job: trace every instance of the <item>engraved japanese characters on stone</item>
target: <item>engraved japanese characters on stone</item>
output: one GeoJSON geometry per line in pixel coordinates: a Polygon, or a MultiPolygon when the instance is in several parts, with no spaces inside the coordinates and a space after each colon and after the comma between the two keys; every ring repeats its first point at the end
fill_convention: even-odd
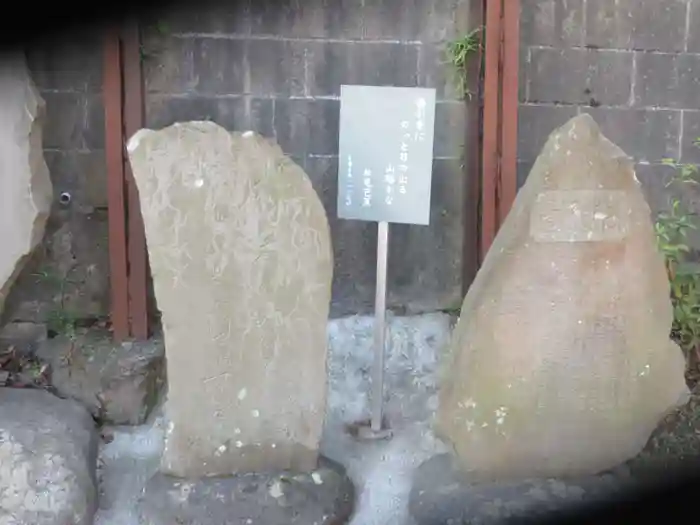
{"type": "Polygon", "coordinates": [[[577,190],[561,191],[553,190],[540,193],[533,207],[530,218],[530,233],[536,242],[587,242],[620,241],[627,236],[629,229],[629,203],[625,192],[610,190],[577,190]]]}

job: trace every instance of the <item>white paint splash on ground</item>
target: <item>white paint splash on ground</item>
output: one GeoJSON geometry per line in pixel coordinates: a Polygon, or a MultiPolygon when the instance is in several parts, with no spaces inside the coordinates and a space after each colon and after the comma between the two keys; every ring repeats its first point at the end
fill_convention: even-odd
{"type": "Polygon", "coordinates": [[[407,506],[413,470],[429,457],[443,450],[431,431],[431,418],[437,406],[436,384],[439,354],[446,348],[450,331],[450,317],[443,314],[431,314],[421,316],[389,319],[387,332],[388,348],[385,379],[386,415],[395,434],[390,441],[358,442],[345,432],[344,426],[370,417],[369,391],[373,357],[373,317],[353,317],[332,322],[329,327],[329,408],[321,452],[345,466],[356,487],[358,498],[355,515],[350,525],[402,525],[409,524],[407,506]]]}
{"type": "MultiPolygon", "coordinates": [[[[329,348],[328,370],[329,376],[328,410],[322,445],[323,454],[345,466],[356,487],[357,494],[356,511],[350,525],[410,525],[407,506],[413,470],[426,459],[446,449],[431,433],[431,419],[437,405],[436,389],[438,360],[447,345],[450,329],[449,315],[437,313],[411,317],[389,317],[387,334],[388,348],[385,379],[387,400],[386,414],[395,433],[393,439],[383,442],[358,442],[346,433],[345,425],[370,418],[369,394],[373,354],[373,317],[357,316],[331,321],[328,328],[329,348]]],[[[146,482],[157,470],[162,449],[165,423],[159,411],[148,424],[140,427],[122,427],[110,429],[115,439],[100,449],[101,498],[95,525],[141,525],[135,512],[136,504],[146,482]]]]}
{"type": "Polygon", "coordinates": [[[100,447],[98,462],[98,477],[100,485],[99,508],[95,517],[94,525],[140,525],[136,511],[136,504],[148,479],[157,472],[163,447],[165,431],[165,421],[158,409],[147,424],[136,427],[114,427],[108,430],[115,440],[100,447]]]}

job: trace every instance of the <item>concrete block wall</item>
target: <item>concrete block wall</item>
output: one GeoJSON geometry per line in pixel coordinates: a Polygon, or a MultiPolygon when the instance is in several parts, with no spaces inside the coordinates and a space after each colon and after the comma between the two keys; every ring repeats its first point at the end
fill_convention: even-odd
{"type": "Polygon", "coordinates": [[[345,0],[341,1],[307,0],[303,2],[257,0],[249,2],[231,1],[155,14],[145,31],[145,68],[147,92],[147,126],[158,129],[176,121],[206,119],[214,121],[231,130],[253,130],[275,139],[292,158],[307,171],[326,208],[331,225],[336,264],[332,316],[371,311],[374,299],[376,224],[337,220],[336,212],[339,92],[340,84],[359,84],[436,87],[438,95],[431,226],[395,226],[391,230],[388,301],[390,309],[417,312],[451,308],[461,303],[464,177],[460,166],[465,125],[465,110],[451,86],[442,51],[445,42],[470,28],[468,0],[345,0]]]}
{"type": "Polygon", "coordinates": [[[604,133],[636,160],[637,172],[654,212],[664,208],[670,196],[664,187],[670,169],[660,165],[664,157],[690,162],[700,162],[700,150],[691,145],[700,135],[700,0],[521,0],[521,56],[519,146],[519,182],[523,183],[549,132],[580,112],[590,113],[600,125],[604,133]]]}
{"type": "MultiPolygon", "coordinates": [[[[469,20],[469,0],[337,0],[275,1],[251,0],[197,5],[195,11],[170,11],[156,16],[157,25],[144,26],[144,64],[147,86],[147,125],[159,128],[177,120],[212,119],[230,129],[254,129],[276,140],[308,172],[326,206],[332,226],[336,261],[333,315],[369,311],[373,300],[375,226],[335,219],[338,91],[341,82],[436,87],[438,93],[432,223],[430,227],[397,226],[392,228],[389,303],[394,310],[422,311],[453,307],[460,299],[464,181],[460,161],[465,115],[448,78],[441,51],[444,42],[476,25],[469,20]]],[[[665,157],[700,163],[700,151],[691,146],[700,133],[700,0],[522,0],[519,160],[519,178],[522,183],[550,131],[583,110],[597,118],[605,133],[636,159],[638,172],[654,210],[662,209],[669,196],[664,186],[670,171],[659,164],[665,157]]],[[[57,196],[66,191],[72,195],[70,206],[55,204],[43,247],[21,276],[8,301],[4,320],[45,321],[56,314],[83,318],[106,316],[109,302],[104,126],[101,89],[102,37],[89,31],[38,44],[27,51],[29,65],[48,109],[44,149],[57,196]]]]}
{"type": "Polygon", "coordinates": [[[52,320],[58,322],[72,318],[88,319],[105,317],[109,311],[109,263],[107,241],[107,216],[106,167],[104,157],[104,114],[102,100],[102,37],[95,32],[86,31],[34,43],[25,52],[33,79],[46,103],[46,117],[43,140],[46,160],[54,187],[55,200],[42,247],[20,276],[8,299],[3,320],[41,322],[52,320]],[[63,192],[70,194],[71,202],[64,206],[58,202],[63,192]]]}

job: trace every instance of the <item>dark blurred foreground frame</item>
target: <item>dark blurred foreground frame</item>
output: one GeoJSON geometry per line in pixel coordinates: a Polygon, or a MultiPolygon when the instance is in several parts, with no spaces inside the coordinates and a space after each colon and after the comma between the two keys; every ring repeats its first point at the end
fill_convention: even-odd
{"type": "Polygon", "coordinates": [[[666,525],[691,523],[697,520],[700,501],[700,469],[680,473],[669,480],[659,476],[658,481],[651,482],[646,488],[629,492],[619,499],[592,506],[585,506],[563,512],[555,512],[543,519],[520,520],[507,523],[529,525],[569,524],[574,525],[599,525],[603,523],[613,523],[617,525],[629,525],[645,522],[666,525]]]}
{"type": "MultiPolygon", "coordinates": [[[[34,3],[13,2],[12,16],[0,16],[0,49],[7,51],[60,38],[64,35],[87,28],[94,29],[106,28],[112,25],[121,23],[133,16],[148,14],[151,10],[189,4],[191,2],[167,0],[145,0],[141,2],[126,0],[120,2],[107,0],[100,2],[74,3],[53,2],[39,5],[34,3]]],[[[227,0],[232,4],[236,4],[240,0],[227,0]]]]}
{"type": "MultiPolygon", "coordinates": [[[[114,1],[107,0],[100,2],[70,4],[53,2],[39,5],[32,3],[12,3],[13,16],[0,17],[0,49],[11,50],[62,36],[87,27],[94,29],[105,28],[123,21],[136,14],[143,16],[152,10],[191,4],[191,2],[167,0],[147,0],[138,2],[126,0],[114,1]]],[[[589,508],[583,507],[570,512],[554,513],[545,519],[529,520],[519,520],[518,523],[547,524],[575,524],[598,525],[602,523],[614,523],[618,525],[631,525],[644,521],[667,524],[693,522],[693,511],[700,512],[700,469],[677,476],[671,482],[660,478],[655,486],[629,494],[624,499],[589,508]]],[[[240,0],[226,0],[231,4],[236,4],[240,0]]]]}

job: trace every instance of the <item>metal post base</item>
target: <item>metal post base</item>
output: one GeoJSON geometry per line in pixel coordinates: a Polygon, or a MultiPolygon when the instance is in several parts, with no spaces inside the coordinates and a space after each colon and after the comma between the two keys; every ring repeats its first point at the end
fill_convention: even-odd
{"type": "Polygon", "coordinates": [[[352,436],[359,441],[371,441],[388,440],[393,438],[393,430],[389,426],[385,418],[380,429],[374,429],[370,421],[362,421],[348,426],[347,429],[352,436]]]}
{"type": "Polygon", "coordinates": [[[363,441],[369,441],[388,440],[393,437],[393,430],[389,428],[381,429],[377,431],[373,430],[370,425],[366,426],[358,427],[357,439],[363,441]]]}

